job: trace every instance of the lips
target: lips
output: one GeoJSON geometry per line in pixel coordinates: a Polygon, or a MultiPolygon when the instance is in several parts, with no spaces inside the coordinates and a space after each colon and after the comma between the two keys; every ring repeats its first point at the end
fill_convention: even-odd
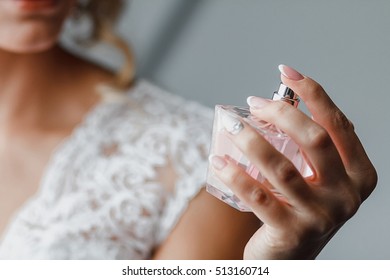
{"type": "Polygon", "coordinates": [[[19,7],[25,10],[32,10],[49,9],[53,8],[58,4],[59,0],[13,0],[19,7]]]}
{"type": "Polygon", "coordinates": [[[36,2],[47,1],[45,0],[14,0],[12,1],[23,2],[36,2]]]}

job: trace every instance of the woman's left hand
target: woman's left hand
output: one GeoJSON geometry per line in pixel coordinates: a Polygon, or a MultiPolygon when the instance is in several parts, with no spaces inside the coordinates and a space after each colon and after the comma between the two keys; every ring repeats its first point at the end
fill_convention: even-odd
{"type": "Polygon", "coordinates": [[[307,106],[313,117],[309,117],[283,101],[269,101],[256,97],[250,98],[251,111],[257,117],[275,125],[289,135],[299,146],[313,172],[312,176],[304,178],[289,160],[278,151],[249,125],[237,119],[239,129],[229,136],[232,140],[268,180],[263,184],[255,180],[228,158],[212,156],[211,161],[218,176],[245,204],[249,206],[264,224],[252,237],[245,247],[244,259],[314,259],[340,227],[355,214],[361,204],[372,193],[377,181],[377,174],[354,131],[353,125],[337,107],[319,84],[289,67],[280,65],[283,83],[297,93],[307,106]],[[266,185],[271,184],[284,198],[277,197],[266,185]]]}

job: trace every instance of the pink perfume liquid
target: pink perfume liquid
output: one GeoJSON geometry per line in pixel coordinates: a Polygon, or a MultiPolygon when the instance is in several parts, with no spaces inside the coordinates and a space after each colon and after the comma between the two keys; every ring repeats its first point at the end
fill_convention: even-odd
{"type": "MultiPolygon", "coordinates": [[[[210,153],[221,156],[227,156],[246,171],[249,175],[260,182],[264,182],[265,179],[259,171],[227,137],[227,133],[223,125],[223,118],[230,117],[242,119],[253,127],[268,141],[279,151],[287,157],[301,173],[304,177],[311,175],[311,171],[301,154],[298,145],[286,134],[273,125],[260,120],[250,114],[249,108],[232,106],[217,105],[215,109],[214,130],[213,129],[212,143],[210,153]]],[[[209,193],[233,207],[241,211],[249,212],[252,210],[242,203],[226,185],[216,176],[212,167],[210,166],[208,171],[206,188],[209,193]]],[[[280,195],[274,190],[275,195],[280,195]]]]}

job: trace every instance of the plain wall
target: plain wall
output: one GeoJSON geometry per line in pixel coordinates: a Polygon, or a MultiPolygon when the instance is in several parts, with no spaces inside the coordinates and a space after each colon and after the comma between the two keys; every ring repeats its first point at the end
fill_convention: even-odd
{"type": "MultiPolygon", "coordinates": [[[[367,152],[377,168],[379,175],[378,187],[357,213],[337,234],[320,255],[318,259],[390,259],[390,222],[388,218],[390,214],[390,176],[389,155],[390,131],[388,121],[390,117],[389,103],[390,55],[390,0],[329,0],[325,1],[285,0],[264,1],[258,0],[132,0],[117,29],[133,45],[136,54],[139,76],[145,78],[170,91],[198,101],[211,108],[218,103],[244,105],[247,96],[254,95],[269,97],[279,84],[278,63],[290,65],[320,82],[332,98],[353,122],[367,152]]],[[[104,64],[117,65],[121,58],[112,51],[98,47],[91,54],[103,57],[104,64]]]]}

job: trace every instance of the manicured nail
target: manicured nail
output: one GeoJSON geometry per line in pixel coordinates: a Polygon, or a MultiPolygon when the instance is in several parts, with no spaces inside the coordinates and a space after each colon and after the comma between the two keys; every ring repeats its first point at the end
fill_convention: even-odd
{"type": "Polygon", "coordinates": [[[222,123],[224,127],[229,133],[233,135],[237,135],[244,127],[240,120],[234,117],[227,114],[224,114],[222,117],[222,123]]]}
{"type": "Polygon", "coordinates": [[[209,161],[215,169],[220,170],[221,170],[226,167],[227,163],[227,161],[223,158],[219,156],[215,155],[210,155],[209,157],[209,161]]]}
{"type": "Polygon", "coordinates": [[[269,100],[259,97],[253,96],[251,96],[247,98],[247,102],[249,106],[255,109],[260,109],[264,107],[265,105],[269,103],[269,100]]]}
{"type": "Polygon", "coordinates": [[[281,64],[283,65],[279,65],[279,70],[283,76],[284,76],[289,79],[296,81],[298,81],[304,79],[304,76],[294,69],[288,66],[281,64]]]}

